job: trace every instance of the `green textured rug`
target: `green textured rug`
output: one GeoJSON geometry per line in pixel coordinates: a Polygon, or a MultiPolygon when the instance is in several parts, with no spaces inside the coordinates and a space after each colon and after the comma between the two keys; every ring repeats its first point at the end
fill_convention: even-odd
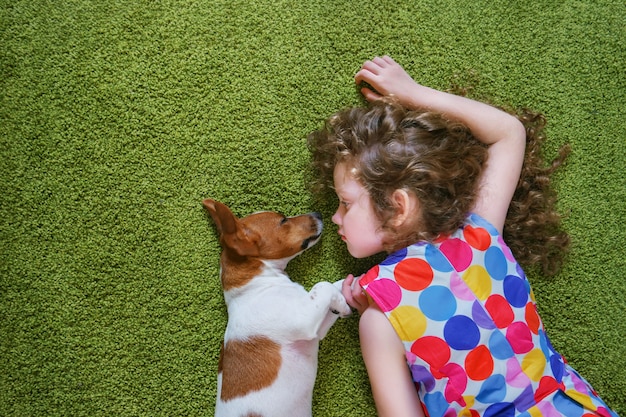
{"type": "MultiPolygon", "coordinates": [[[[307,287],[320,280],[337,280],[349,272],[362,273],[374,260],[351,261],[329,222],[336,201],[317,203],[306,188],[308,153],[304,139],[330,112],[361,102],[351,78],[366,58],[389,53],[423,84],[445,89],[454,81],[473,86],[472,97],[544,111],[549,120],[547,156],[567,141],[574,148],[568,164],[555,178],[566,227],[573,240],[573,251],[564,271],[552,279],[530,275],[542,316],[555,347],[587,378],[614,409],[626,416],[626,253],[626,114],[626,39],[624,2],[607,0],[519,1],[491,0],[265,1],[261,0],[65,1],[0,0],[0,416],[178,416],[213,415],[217,360],[226,314],[218,279],[218,240],[212,224],[200,201],[209,196],[229,204],[238,215],[272,208],[290,215],[313,210],[322,211],[327,227],[322,243],[292,263],[288,272],[307,287]]],[[[322,344],[314,404],[314,416],[373,416],[374,410],[358,348],[357,318],[339,321],[322,344]]]]}

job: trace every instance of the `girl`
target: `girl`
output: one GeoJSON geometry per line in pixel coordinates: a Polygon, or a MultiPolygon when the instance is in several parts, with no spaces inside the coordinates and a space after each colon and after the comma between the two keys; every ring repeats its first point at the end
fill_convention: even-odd
{"type": "Polygon", "coordinates": [[[362,258],[386,251],[390,256],[357,279],[350,274],[343,283],[343,295],[360,314],[359,330],[362,352],[379,416],[454,416],[617,416],[551,346],[538,315],[530,286],[512,252],[524,263],[543,265],[546,271],[554,270],[568,243],[567,235],[558,230],[559,217],[554,210],[548,175],[565,158],[565,153],[548,169],[537,155],[543,118],[527,114],[528,129],[515,117],[491,106],[419,85],[389,56],[366,61],[355,77],[356,83],[368,83],[360,91],[371,104],[366,108],[349,108],[330,117],[324,128],[311,134],[308,139],[321,188],[334,188],[341,204],[332,218],[352,257],[362,258]]]}

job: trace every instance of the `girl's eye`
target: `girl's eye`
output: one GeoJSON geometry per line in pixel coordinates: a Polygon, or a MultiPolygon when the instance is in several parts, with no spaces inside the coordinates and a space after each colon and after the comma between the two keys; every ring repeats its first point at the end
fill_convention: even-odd
{"type": "Polygon", "coordinates": [[[347,208],[349,205],[349,203],[345,201],[341,201],[340,203],[343,207],[347,208]]]}

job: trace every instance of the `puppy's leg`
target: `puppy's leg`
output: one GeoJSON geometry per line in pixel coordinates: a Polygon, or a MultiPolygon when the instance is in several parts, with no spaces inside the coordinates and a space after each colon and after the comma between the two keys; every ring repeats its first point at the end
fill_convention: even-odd
{"type": "Polygon", "coordinates": [[[326,312],[321,321],[314,321],[312,324],[317,327],[317,335],[319,339],[323,339],[338,317],[345,317],[351,314],[351,310],[344,297],[341,292],[341,283],[332,284],[328,282],[320,282],[313,287],[309,293],[312,300],[317,306],[326,306],[326,312]]]}

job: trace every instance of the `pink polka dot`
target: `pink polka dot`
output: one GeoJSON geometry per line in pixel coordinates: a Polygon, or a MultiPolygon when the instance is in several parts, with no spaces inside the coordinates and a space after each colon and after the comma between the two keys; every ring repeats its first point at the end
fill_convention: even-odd
{"type": "Polygon", "coordinates": [[[586,382],[580,378],[574,373],[570,373],[570,377],[573,383],[575,390],[584,393],[589,391],[589,388],[586,382]]]}
{"type": "Polygon", "coordinates": [[[441,373],[445,375],[448,379],[445,389],[444,395],[448,403],[457,402],[463,405],[465,402],[462,395],[467,387],[467,375],[461,366],[455,363],[448,363],[441,369],[441,373]]]}
{"type": "Polygon", "coordinates": [[[539,410],[540,411],[542,416],[561,416],[562,414],[556,409],[551,401],[541,401],[536,406],[539,410]]]}
{"type": "Polygon", "coordinates": [[[457,272],[453,271],[450,277],[450,288],[453,294],[458,298],[462,300],[466,300],[470,301],[475,299],[475,295],[468,286],[459,275],[457,272]]]}
{"type": "Polygon", "coordinates": [[[524,388],[528,386],[531,382],[527,375],[523,371],[520,365],[518,358],[512,358],[507,361],[506,366],[506,381],[508,385],[519,388],[524,388]]]}
{"type": "Polygon", "coordinates": [[[529,352],[533,349],[533,344],[532,340],[531,331],[525,323],[521,322],[516,322],[511,324],[507,330],[506,334],[506,338],[509,342],[513,350],[517,354],[521,354],[529,352]]]}
{"type": "Polygon", "coordinates": [[[382,278],[370,283],[366,288],[367,293],[374,299],[383,312],[387,312],[392,310],[398,306],[401,300],[402,294],[400,287],[392,279],[382,278]]]}
{"type": "Polygon", "coordinates": [[[468,268],[472,259],[472,251],[470,246],[465,242],[456,238],[447,240],[441,244],[440,249],[443,254],[447,257],[457,272],[458,271],[462,271],[468,268]]]}
{"type": "Polygon", "coordinates": [[[502,235],[498,236],[498,242],[503,252],[506,259],[511,262],[515,262],[515,259],[510,249],[506,244],[504,241],[502,235]]]}

